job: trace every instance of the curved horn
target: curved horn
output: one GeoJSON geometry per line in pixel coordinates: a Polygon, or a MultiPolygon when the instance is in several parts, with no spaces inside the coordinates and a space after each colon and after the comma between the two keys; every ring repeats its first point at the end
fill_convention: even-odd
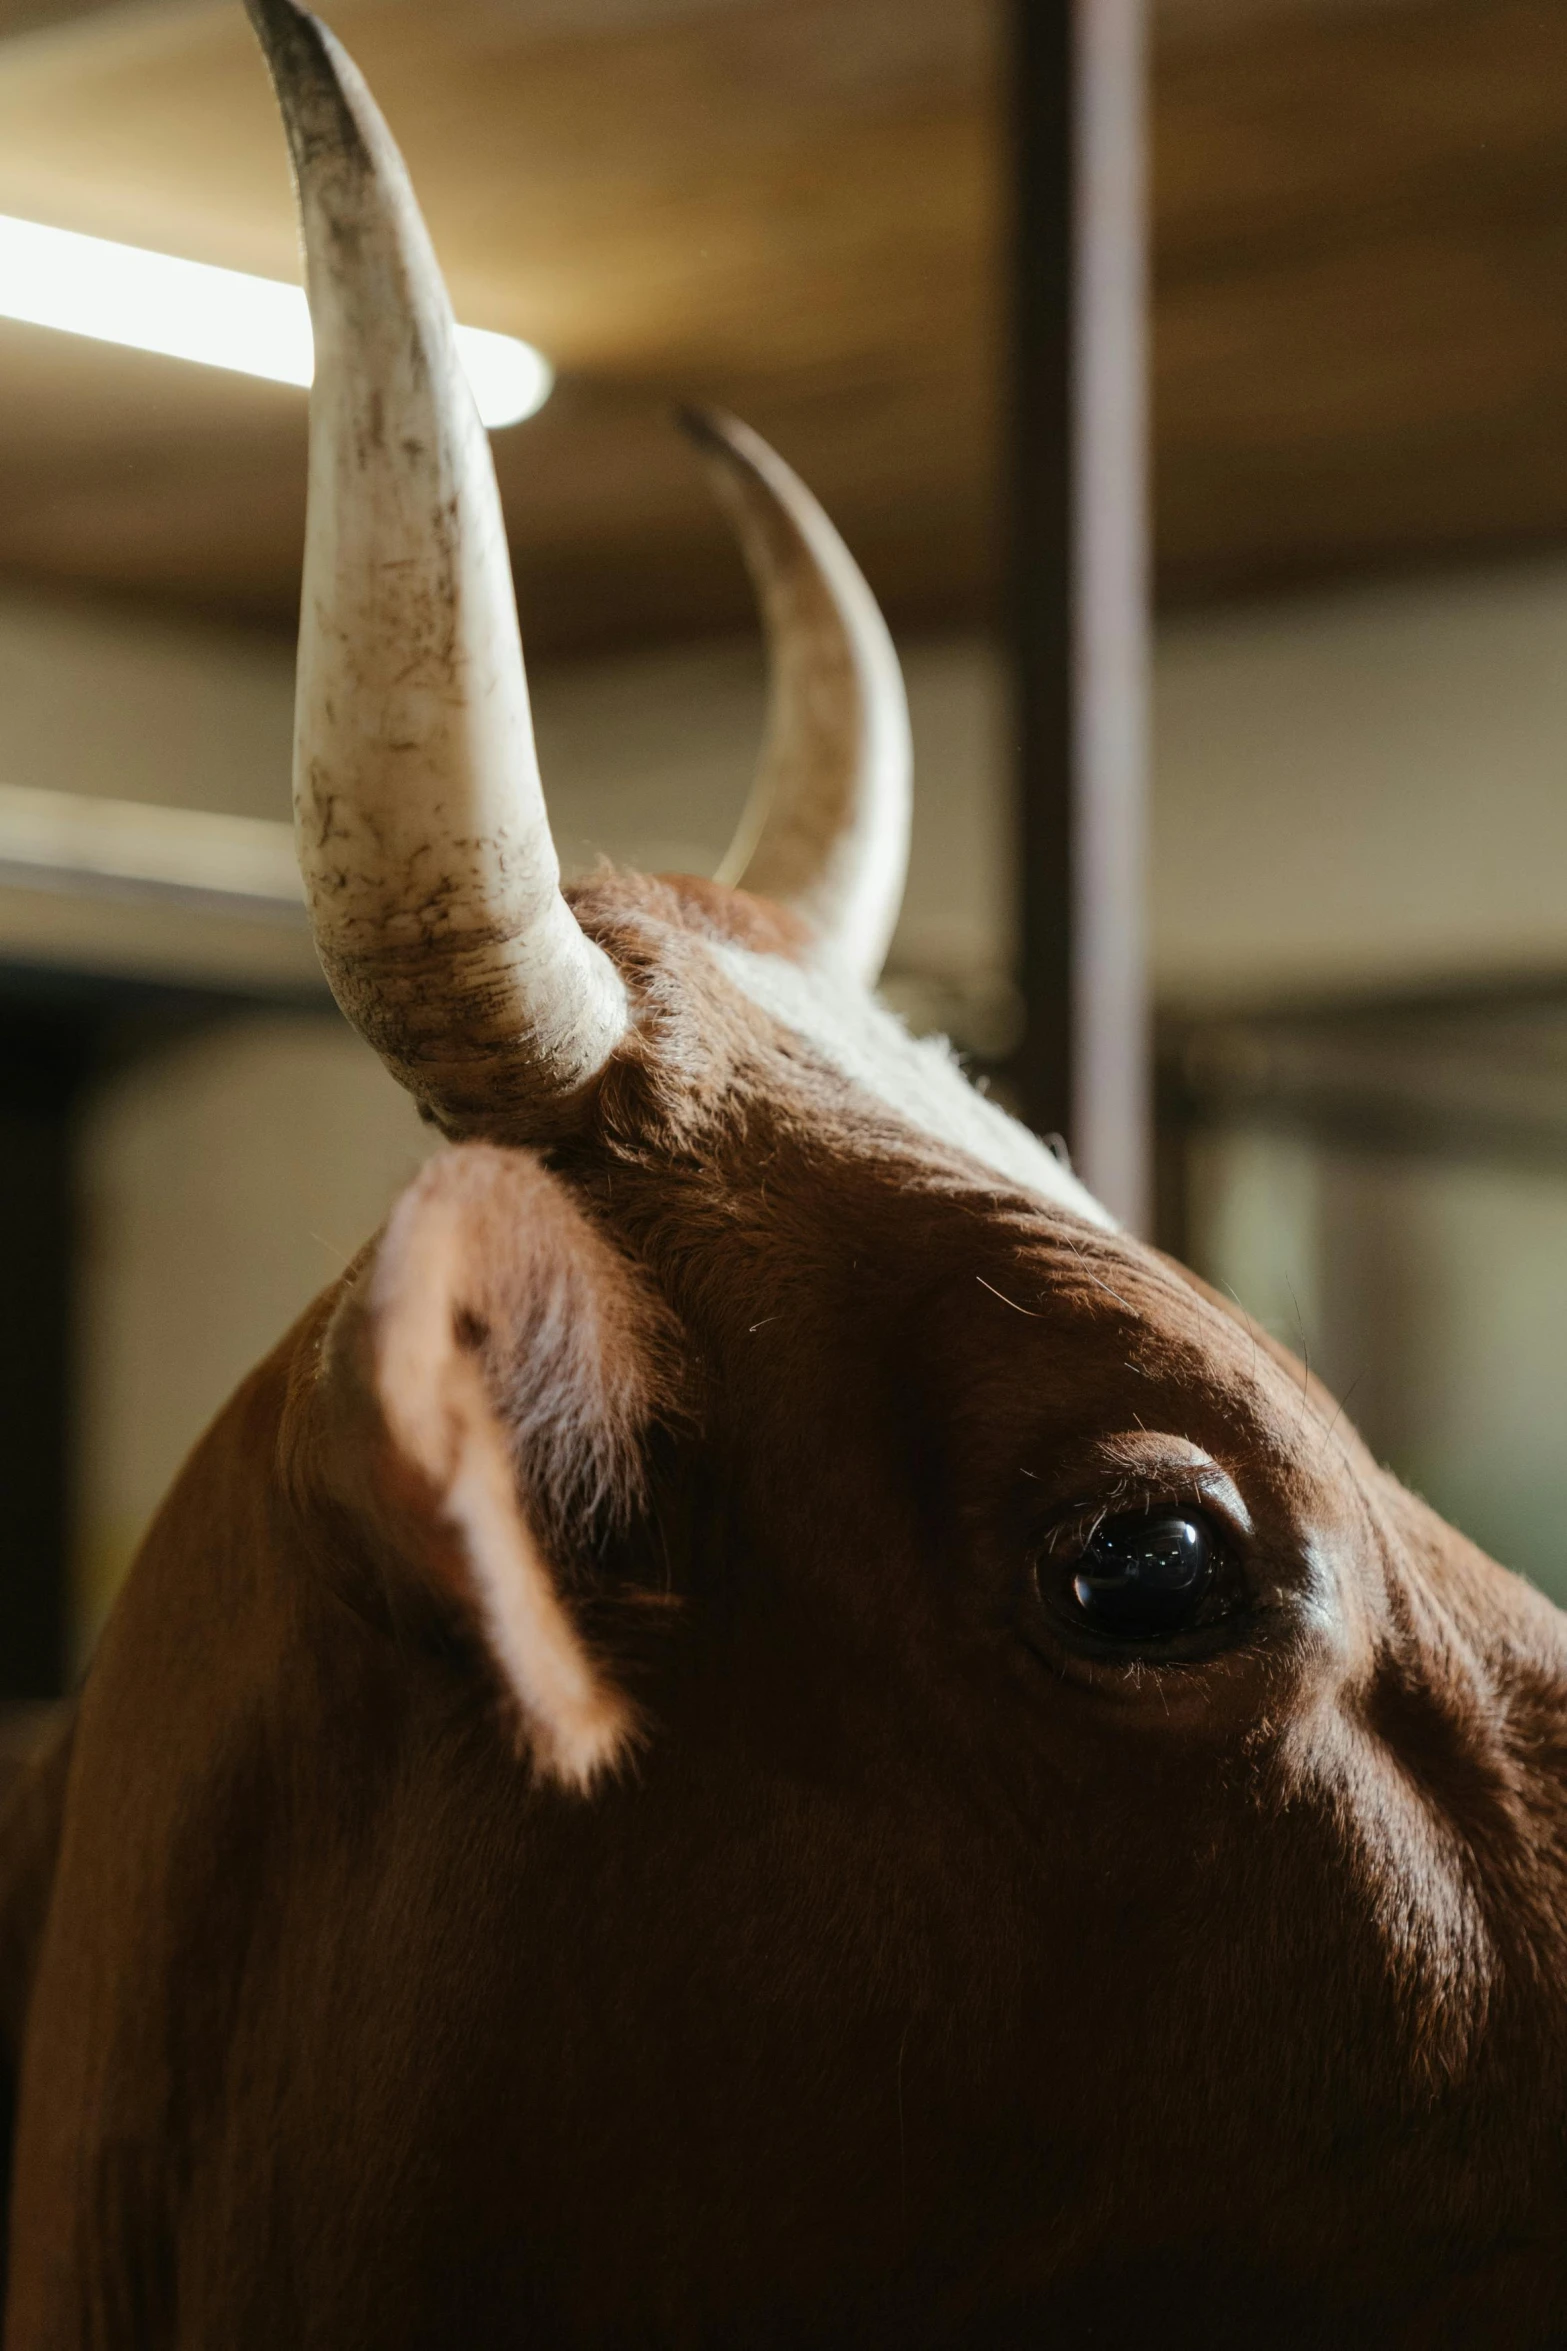
{"type": "Polygon", "coordinates": [[[295,806],[298,845],[321,960],[341,1007],[438,1124],[453,1134],[543,1135],[566,1125],[628,1026],[625,992],[612,964],[582,933],[564,899],[538,771],[505,534],[489,447],[456,352],[451,309],[403,162],[358,72],[331,34],[292,0],[246,0],[275,81],[297,179],[316,352],[296,713],[295,806]]]}
{"type": "Polygon", "coordinates": [[[815,924],[825,956],[870,984],[879,974],[899,913],[908,863],[912,766],[908,712],[901,671],[886,625],[863,577],[824,511],[788,466],[748,427],[720,413],[685,411],[679,420],[707,458],[719,498],[735,522],[761,603],[769,641],[771,678],[767,732],[755,786],[720,878],[791,907],[815,924]]]}

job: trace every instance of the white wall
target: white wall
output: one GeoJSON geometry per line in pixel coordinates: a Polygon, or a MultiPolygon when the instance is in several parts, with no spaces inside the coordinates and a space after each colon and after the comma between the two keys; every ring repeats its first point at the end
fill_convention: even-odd
{"type": "Polygon", "coordinates": [[[235,1023],[160,1053],[117,1077],[92,1103],[83,1134],[83,1251],[79,1269],[78,1631],[88,1642],[176,1468],[214,1412],[308,1302],[342,1271],[435,1144],[404,1093],[346,1031],[323,1019],[259,1017],[235,1023]]]}
{"type": "Polygon", "coordinates": [[[1178,623],[1162,632],[1158,661],[1153,906],[1156,972],[1163,995],[1211,998],[1492,972],[1567,971],[1567,566],[1559,561],[1451,580],[1361,590],[1178,623]]]}
{"type": "Polygon", "coordinates": [[[293,659],[291,645],[283,638],[123,606],[71,600],[11,586],[0,592],[0,781],[37,787],[281,819],[288,817],[293,659]]]}

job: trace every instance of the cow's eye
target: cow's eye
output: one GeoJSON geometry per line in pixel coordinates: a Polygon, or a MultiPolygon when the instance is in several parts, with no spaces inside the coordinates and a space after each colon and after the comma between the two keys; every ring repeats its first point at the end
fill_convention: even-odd
{"type": "Polygon", "coordinates": [[[1104,1637],[1141,1642],[1164,1638],[1191,1630],[1210,1617],[1220,1548],[1214,1529],[1205,1516],[1190,1510],[1168,1509],[1118,1515],[1101,1520],[1070,1567],[1070,1605],[1081,1625],[1104,1637]]]}

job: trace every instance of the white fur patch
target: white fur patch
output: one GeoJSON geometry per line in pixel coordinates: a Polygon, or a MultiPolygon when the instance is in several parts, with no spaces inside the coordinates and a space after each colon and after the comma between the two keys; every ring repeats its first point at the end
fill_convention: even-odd
{"type": "Polygon", "coordinates": [[[1028,1191],[1105,1229],[1116,1230],[1115,1220],[1031,1132],[971,1086],[943,1039],[914,1039],[898,1019],[851,981],[723,942],[712,948],[727,976],[763,1011],[797,1033],[846,1078],[874,1096],[910,1127],[983,1163],[1015,1187],[1028,1191]]]}

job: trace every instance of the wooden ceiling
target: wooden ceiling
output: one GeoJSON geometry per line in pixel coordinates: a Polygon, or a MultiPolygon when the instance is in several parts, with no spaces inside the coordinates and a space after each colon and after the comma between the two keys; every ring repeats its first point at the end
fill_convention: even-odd
{"type": "Polygon", "coordinates": [[[1558,0],[1430,0],[1364,9],[1341,3],[1163,43],[1156,97],[1156,403],[1160,588],[1167,599],[1196,598],[1306,577],[1469,560],[1567,540],[1567,8],[1558,0]]]}
{"type": "MultiPolygon", "coordinates": [[[[799,465],[830,505],[895,617],[910,626],[982,616],[993,598],[1004,171],[998,128],[999,14],[991,0],[331,0],[326,11],[361,61],[408,154],[462,317],[534,339],[561,369],[560,389],[540,418],[495,439],[530,646],[547,655],[727,627],[748,611],[740,569],[664,416],[673,400],[718,399],[747,415],[799,465]]],[[[1159,21],[1155,90],[1157,576],[1164,600],[1188,602],[1304,579],[1460,560],[1567,539],[1567,5],[1507,0],[1168,0],[1159,21]]],[[[20,327],[0,326],[0,570],[289,622],[303,525],[303,395],[20,327]]],[[[297,268],[281,134],[239,0],[166,0],[155,6],[0,0],[0,209],[283,276],[297,268]]]]}

